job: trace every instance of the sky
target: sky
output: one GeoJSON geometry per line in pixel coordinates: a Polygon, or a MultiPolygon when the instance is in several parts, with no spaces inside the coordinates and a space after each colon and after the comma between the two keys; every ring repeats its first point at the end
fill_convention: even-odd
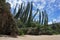
{"type": "MultiPolygon", "coordinates": [[[[60,22],[60,0],[6,0],[7,3],[8,1],[11,5],[11,11],[13,12],[14,7],[15,9],[16,3],[20,5],[21,5],[21,3],[25,2],[26,5],[27,3],[28,2],[34,1],[33,2],[33,13],[35,13],[37,8],[41,10],[46,10],[48,15],[48,22],[49,20],[48,24],[52,24],[52,20],[54,22],[60,22]]],[[[37,17],[38,17],[38,16],[37,15],[37,17]]]]}

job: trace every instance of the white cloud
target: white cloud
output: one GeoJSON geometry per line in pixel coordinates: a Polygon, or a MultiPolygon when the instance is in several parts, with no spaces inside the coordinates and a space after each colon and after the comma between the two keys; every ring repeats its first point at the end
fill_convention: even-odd
{"type": "Polygon", "coordinates": [[[59,18],[52,18],[52,20],[47,23],[49,24],[56,23],[60,22],[60,16],[57,17],[59,18]]]}
{"type": "Polygon", "coordinates": [[[11,5],[11,7],[15,7],[16,5],[16,3],[21,4],[23,2],[27,3],[28,1],[31,2],[31,1],[36,2],[41,2],[43,4],[37,4],[37,7],[35,3],[34,2],[34,6],[40,9],[43,9],[46,3],[45,0],[18,0],[20,1],[14,0],[7,0],[7,3],[8,1],[11,5]]]}
{"type": "Polygon", "coordinates": [[[55,20],[58,22],[60,22],[60,19],[57,19],[59,20],[55,20]]]}
{"type": "Polygon", "coordinates": [[[60,17],[57,17],[59,18],[53,19],[53,23],[56,23],[60,22],[60,17]]]}
{"type": "Polygon", "coordinates": [[[60,3],[58,6],[59,10],[60,8],[60,3]]]}
{"type": "Polygon", "coordinates": [[[55,20],[58,22],[60,22],[60,16],[57,16],[59,17],[55,20]]]}
{"type": "Polygon", "coordinates": [[[60,19],[60,16],[57,17],[60,19]]]}
{"type": "Polygon", "coordinates": [[[51,21],[47,23],[49,24],[56,23],[60,22],[60,18],[56,19],[58,18],[54,19],[51,21]]]}
{"type": "Polygon", "coordinates": [[[35,14],[36,12],[37,11],[33,10],[32,13],[35,14]]]}
{"type": "Polygon", "coordinates": [[[50,0],[50,2],[54,3],[56,0],[50,0]]]}
{"type": "Polygon", "coordinates": [[[57,0],[47,0],[48,3],[53,3],[57,0]]]}
{"type": "Polygon", "coordinates": [[[36,4],[34,3],[33,2],[33,7],[37,8],[36,7],[36,4]]]}
{"type": "Polygon", "coordinates": [[[44,0],[40,0],[36,1],[38,0],[32,0],[34,1],[33,6],[35,6],[37,8],[42,10],[45,6],[46,5],[46,1],[44,0]],[[38,2],[39,2],[39,3],[38,4],[38,2]]]}
{"type": "Polygon", "coordinates": [[[28,0],[20,0],[23,2],[28,2],[28,0]]]}
{"type": "Polygon", "coordinates": [[[42,0],[33,0],[33,2],[40,2],[42,0]]]}
{"type": "Polygon", "coordinates": [[[41,4],[39,6],[39,3],[37,7],[40,9],[43,9],[45,7],[46,3],[46,1],[45,0],[41,0],[41,4]]]}
{"type": "Polygon", "coordinates": [[[18,1],[16,2],[21,5],[22,1],[20,0],[18,1]]]}
{"type": "Polygon", "coordinates": [[[48,24],[52,24],[52,21],[51,21],[49,22],[48,23],[48,24]]]}
{"type": "Polygon", "coordinates": [[[17,1],[18,0],[6,0],[6,2],[8,2],[12,5],[10,6],[14,8],[16,5],[16,3],[21,4],[23,2],[21,0],[17,1]]]}
{"type": "Polygon", "coordinates": [[[60,18],[56,19],[58,18],[54,19],[51,21],[47,23],[49,24],[56,23],[60,22],[60,18]]]}
{"type": "Polygon", "coordinates": [[[56,22],[56,19],[53,19],[53,22],[56,22]]]}
{"type": "Polygon", "coordinates": [[[45,6],[43,5],[37,4],[37,8],[42,10],[45,6]]]}
{"type": "Polygon", "coordinates": [[[49,16],[52,16],[56,10],[55,11],[55,7],[58,7],[54,4],[56,4],[55,1],[57,0],[46,0],[47,4],[46,9],[49,16]]]}

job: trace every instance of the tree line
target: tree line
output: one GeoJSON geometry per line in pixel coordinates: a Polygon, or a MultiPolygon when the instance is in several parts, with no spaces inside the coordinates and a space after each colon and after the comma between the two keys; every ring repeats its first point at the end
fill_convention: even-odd
{"type": "Polygon", "coordinates": [[[0,3],[0,34],[13,35],[14,33],[15,37],[17,35],[22,35],[26,34],[33,35],[47,35],[60,34],[60,28],[59,30],[60,26],[59,24],[60,24],[60,23],[52,23],[54,24],[48,25],[48,14],[46,10],[41,11],[40,9],[36,9],[36,11],[37,12],[33,13],[33,2],[28,2],[26,6],[25,6],[23,2],[18,8],[18,12],[16,12],[17,8],[17,3],[13,13],[13,16],[10,11],[10,7],[9,6],[8,7],[9,3],[5,3],[5,0],[3,1],[1,0],[0,3]],[[35,18],[38,13],[38,19],[36,22],[35,18]],[[5,12],[2,12],[3,11],[5,12]],[[2,22],[2,20],[3,20],[3,21],[2,22]]]}

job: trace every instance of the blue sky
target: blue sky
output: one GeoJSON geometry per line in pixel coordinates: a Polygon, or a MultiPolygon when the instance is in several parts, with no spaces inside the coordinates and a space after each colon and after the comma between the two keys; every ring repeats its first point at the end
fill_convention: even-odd
{"type": "MultiPolygon", "coordinates": [[[[33,7],[34,9],[33,9],[33,13],[35,13],[36,9],[38,8],[38,9],[43,10],[45,9],[47,11],[48,17],[49,18],[49,22],[48,22],[50,24],[52,23],[52,20],[53,22],[60,22],[60,0],[6,0],[6,2],[9,2],[11,4],[11,9],[13,11],[14,8],[15,8],[16,5],[16,3],[20,4],[21,5],[22,2],[25,2],[25,4],[27,4],[27,2],[30,2],[33,1],[33,7]]],[[[37,15],[38,15],[38,14],[37,15]]],[[[37,16],[38,17],[38,16],[37,16]]]]}

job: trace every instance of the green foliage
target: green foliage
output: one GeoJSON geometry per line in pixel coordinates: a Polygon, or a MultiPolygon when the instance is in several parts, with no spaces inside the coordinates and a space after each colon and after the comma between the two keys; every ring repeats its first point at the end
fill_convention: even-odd
{"type": "Polygon", "coordinates": [[[17,24],[18,28],[23,28],[27,26],[22,22],[19,20],[18,19],[17,24]]]}
{"type": "Polygon", "coordinates": [[[20,35],[24,35],[24,34],[23,30],[20,29],[18,34],[20,35]]]}
{"type": "Polygon", "coordinates": [[[60,23],[53,23],[51,26],[53,30],[53,34],[60,34],[60,23]]]}
{"type": "Polygon", "coordinates": [[[41,26],[43,27],[39,29],[41,29],[41,34],[48,35],[52,35],[53,33],[53,29],[52,31],[51,27],[47,26],[41,26]]]}

